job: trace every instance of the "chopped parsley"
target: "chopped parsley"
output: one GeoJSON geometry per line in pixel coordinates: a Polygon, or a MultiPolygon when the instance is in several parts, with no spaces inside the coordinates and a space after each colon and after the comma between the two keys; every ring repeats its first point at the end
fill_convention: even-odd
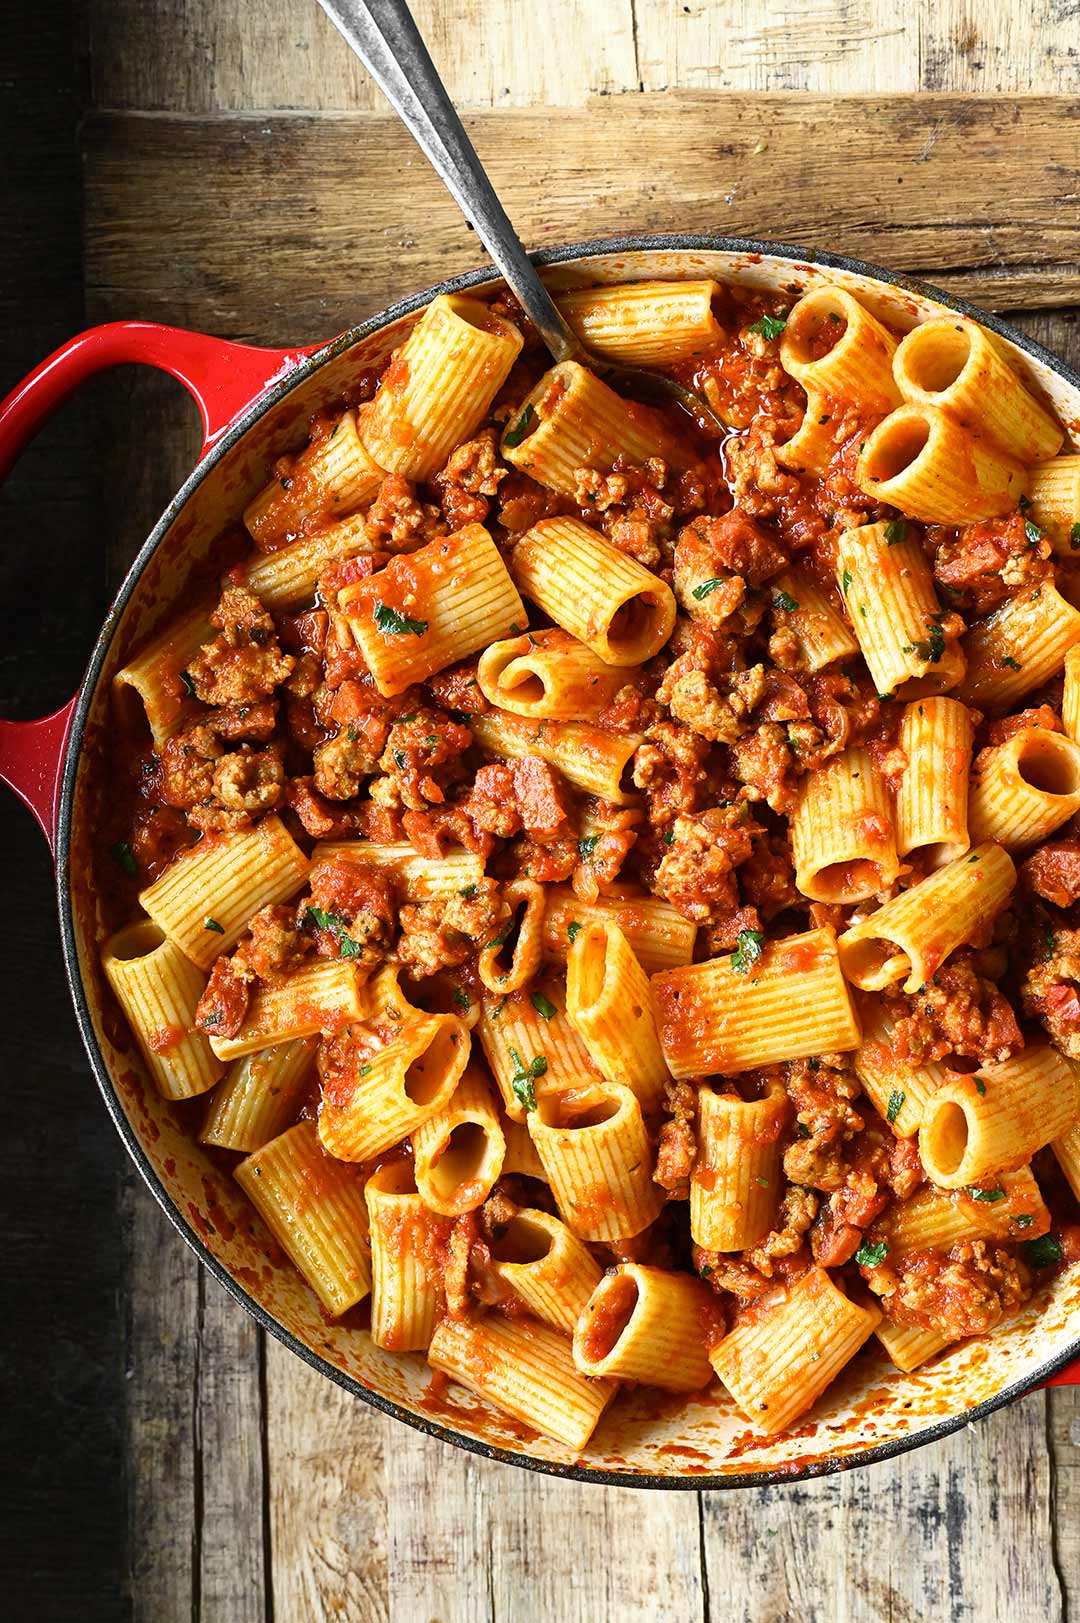
{"type": "Polygon", "coordinates": [[[970,1198],[983,1202],[996,1202],[1007,1198],[1005,1189],[998,1187],[988,1189],[975,1186],[967,1186],[966,1191],[970,1198]]]}
{"type": "Polygon", "coordinates": [[[1017,672],[1022,671],[1022,664],[1012,656],[1003,656],[1001,662],[1004,665],[1017,672]]]}
{"type": "Polygon", "coordinates": [[[488,947],[500,947],[504,945],[508,939],[514,926],[514,917],[512,913],[511,915],[497,935],[488,942],[488,947]]]}
{"type": "Polygon", "coordinates": [[[736,949],[731,957],[731,967],[736,974],[746,974],[762,955],[764,948],[765,937],[763,932],[745,929],[739,932],[736,949]]]}
{"type": "Polygon", "coordinates": [[[762,1175],[756,1175],[756,1181],[760,1187],[769,1188],[769,1179],[762,1175]]]}
{"type": "Polygon", "coordinates": [[[468,992],[461,985],[454,988],[453,1001],[455,1005],[466,1010],[470,1008],[471,1004],[468,992]]]}
{"type": "Polygon", "coordinates": [[[893,1126],[904,1104],[906,1096],[904,1092],[899,1090],[892,1090],[889,1097],[886,1116],[888,1124],[893,1126]]]}
{"type": "Polygon", "coordinates": [[[885,537],[888,547],[907,541],[907,521],[902,518],[888,522],[885,527],[885,537]]]}
{"type": "Polygon", "coordinates": [[[203,1016],[199,1023],[202,1028],[206,1028],[217,1026],[221,1021],[223,1016],[221,1010],[212,1010],[203,1016]]]}
{"type": "Polygon", "coordinates": [[[110,853],[117,864],[129,877],[137,877],[137,866],[132,849],[129,843],[125,841],[119,841],[110,847],[110,853]]]}
{"type": "Polygon", "coordinates": [[[410,635],[421,636],[425,634],[428,628],[428,621],[412,619],[396,610],[389,605],[380,602],[376,604],[374,611],[375,625],[386,635],[410,635]]]}
{"type": "Polygon", "coordinates": [[[701,1278],[709,1278],[713,1271],[710,1265],[705,1264],[700,1267],[699,1272],[701,1278]]]}
{"type": "Polygon", "coordinates": [[[504,435],[503,443],[506,447],[515,448],[519,445],[529,430],[536,415],[534,408],[530,401],[526,406],[515,424],[504,435]]]}
{"type": "Polygon", "coordinates": [[[788,316],[788,312],[784,312],[779,315],[764,315],[757,321],[751,324],[748,331],[758,334],[771,341],[780,337],[785,329],[788,316]]]}
{"type": "Polygon", "coordinates": [[[1073,524],[1070,530],[1070,548],[1073,550],[1080,549],[1080,521],[1073,524]]]}
{"type": "Polygon", "coordinates": [[[846,567],[842,572],[841,579],[842,593],[846,596],[849,590],[852,580],[852,574],[846,567]]]}
{"type": "Polygon", "coordinates": [[[581,923],[577,921],[571,921],[567,928],[567,934],[571,944],[575,941],[582,927],[581,923]]]}
{"type": "Polygon", "coordinates": [[[470,899],[476,896],[479,890],[479,886],[476,882],[459,889],[459,895],[465,899],[470,899]]]}
{"type": "Polygon", "coordinates": [[[372,1067],[369,1063],[361,1066],[357,1070],[357,1075],[359,1079],[371,1073],[372,1067]]]}
{"type": "Polygon", "coordinates": [[[533,1007],[545,1020],[549,1021],[553,1019],[558,1012],[556,1007],[542,992],[534,991],[530,1000],[533,1007]]]}
{"type": "Polygon", "coordinates": [[[939,624],[935,623],[930,626],[927,640],[916,640],[912,645],[903,645],[902,652],[915,652],[921,660],[927,663],[939,663],[945,651],[945,641],[944,634],[939,624]]]}
{"type": "Polygon", "coordinates": [[[214,918],[208,916],[204,921],[204,929],[208,931],[223,934],[224,930],[223,926],[214,918]]]}
{"type": "Polygon", "coordinates": [[[985,1081],[976,1075],[974,1079],[976,1090],[981,1097],[985,1097],[986,1093],[986,1086],[985,1081]]]}
{"type": "Polygon", "coordinates": [[[801,1139],[807,1139],[812,1136],[809,1126],[801,1121],[796,1122],[797,1136],[801,1139]]]}
{"type": "Polygon", "coordinates": [[[864,1240],[855,1253],[855,1260],[860,1266],[870,1269],[874,1269],[880,1266],[888,1254],[888,1244],[884,1241],[873,1243],[864,1240]]]}
{"type": "Polygon", "coordinates": [[[663,843],[668,846],[672,846],[675,841],[675,837],[674,830],[668,829],[662,836],[663,843]]]}
{"type": "Polygon", "coordinates": [[[1027,1228],[1031,1226],[1034,1220],[1032,1214],[1022,1214],[1011,1217],[1011,1222],[1016,1226],[1020,1228],[1027,1228]]]}
{"type": "Polygon", "coordinates": [[[1049,1267],[1063,1260],[1064,1253],[1060,1241],[1051,1234],[1047,1234],[1022,1243],[1021,1250],[1025,1260],[1030,1266],[1037,1269],[1049,1267]]]}
{"type": "Polygon", "coordinates": [[[578,841],[578,848],[580,856],[584,859],[592,855],[599,841],[599,835],[591,835],[583,838],[578,841]]]}
{"type": "Polygon", "coordinates": [[[775,607],[785,612],[792,612],[798,609],[799,603],[785,591],[781,589],[776,589],[773,594],[773,603],[775,607]]]}
{"type": "Polygon", "coordinates": [[[1026,519],[1024,528],[1029,547],[1036,547],[1043,537],[1044,532],[1040,526],[1030,519],[1026,519]]]}
{"type": "Polygon", "coordinates": [[[702,601],[718,588],[724,584],[723,577],[713,577],[702,582],[692,590],[692,595],[695,600],[702,601]]]}
{"type": "Polygon", "coordinates": [[[344,921],[337,915],[320,908],[308,905],[302,918],[305,926],[311,925],[331,932],[337,940],[339,955],[343,960],[357,957],[363,950],[361,944],[349,935],[344,921]]]}
{"type": "Polygon", "coordinates": [[[406,769],[406,756],[404,752],[399,749],[393,749],[393,758],[398,769],[402,771],[406,769]]]}
{"type": "Polygon", "coordinates": [[[179,679],[183,687],[186,696],[192,698],[196,698],[196,691],[194,682],[190,674],[187,670],[182,670],[179,674],[179,679]]]}
{"type": "Polygon", "coordinates": [[[534,1056],[526,1066],[517,1050],[511,1046],[510,1055],[516,1067],[515,1073],[511,1076],[511,1088],[515,1096],[527,1111],[536,1110],[535,1080],[547,1072],[548,1062],[544,1055],[534,1056]]]}

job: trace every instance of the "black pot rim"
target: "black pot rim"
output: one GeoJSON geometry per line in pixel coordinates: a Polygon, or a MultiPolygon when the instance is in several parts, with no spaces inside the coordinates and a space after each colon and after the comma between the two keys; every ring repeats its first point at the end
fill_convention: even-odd
{"type": "MultiPolygon", "coordinates": [[[[56,828],[56,874],[62,950],[79,1031],[108,1112],[135,1166],[176,1231],[229,1294],[268,1332],[314,1369],[369,1405],[425,1434],[485,1458],[543,1474],[595,1484],[635,1488],[702,1491],[792,1484],[892,1458],[940,1439],[1014,1401],[1043,1384],[1080,1355],[1080,1337],[1033,1372],[977,1405],[942,1419],[907,1436],[844,1455],[813,1459],[804,1465],[761,1472],[679,1476],[561,1464],[489,1444],[413,1412],[364,1386],[303,1343],[242,1289],[184,1219],[149,1160],[124,1111],[96,1037],[78,962],[70,880],[70,845],[75,786],[83,736],[98,680],[119,621],[153,553],[194,491],[258,419],[326,363],[383,328],[423,307],[437,294],[463,291],[499,279],[492,265],[455,276],[400,301],[335,338],[253,402],[194,469],[162,514],[131,566],[107,614],[80,688],[65,749],[56,828]]],[[[612,254],[648,251],[727,252],[858,274],[974,318],[1055,372],[1080,392],[1080,375],[1042,346],[997,317],[930,284],[854,258],[755,239],[694,234],[665,234],[597,239],[531,253],[530,259],[541,267],[612,254]]]]}

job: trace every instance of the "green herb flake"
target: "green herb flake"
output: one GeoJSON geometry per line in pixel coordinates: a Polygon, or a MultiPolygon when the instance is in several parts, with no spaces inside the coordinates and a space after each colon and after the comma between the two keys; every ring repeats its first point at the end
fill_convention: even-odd
{"type": "Polygon", "coordinates": [[[757,1175],[755,1180],[760,1187],[769,1188],[769,1179],[766,1177],[761,1175],[757,1175]]]}
{"type": "Polygon", "coordinates": [[[904,1092],[899,1090],[891,1090],[887,1107],[886,1119],[889,1125],[893,1125],[904,1105],[906,1096],[904,1092]]]}
{"type": "Polygon", "coordinates": [[[497,935],[488,942],[488,947],[500,947],[504,945],[508,939],[514,926],[514,918],[512,914],[497,935]]]}
{"type": "Polygon", "coordinates": [[[986,1085],[984,1080],[976,1075],[974,1080],[977,1093],[982,1097],[986,1097],[986,1085]]]}
{"type": "Polygon", "coordinates": [[[812,1136],[809,1126],[799,1120],[796,1125],[797,1136],[801,1139],[808,1139],[812,1136]]]}
{"type": "Polygon", "coordinates": [[[662,839],[664,844],[670,847],[675,844],[675,837],[674,830],[669,829],[663,834],[662,839]]]}
{"type": "Polygon", "coordinates": [[[479,886],[476,882],[459,889],[459,895],[465,899],[470,899],[476,896],[479,890],[479,886]]]}
{"type": "Polygon", "coordinates": [[[764,948],[765,937],[763,932],[745,929],[739,932],[736,949],[731,958],[731,967],[734,972],[741,975],[746,973],[761,958],[764,948]]]}
{"type": "Polygon", "coordinates": [[[374,611],[374,621],[379,630],[385,635],[409,635],[422,636],[428,631],[428,622],[424,620],[414,620],[396,610],[389,605],[380,602],[376,604],[374,611]]]}
{"type": "Polygon", "coordinates": [[[222,1021],[222,1012],[219,1010],[214,1010],[209,1012],[199,1021],[199,1025],[204,1029],[216,1026],[222,1021]]]}
{"type": "Polygon", "coordinates": [[[1030,1267],[1037,1269],[1050,1267],[1062,1261],[1064,1256],[1063,1248],[1059,1240],[1051,1234],[1047,1234],[1022,1243],[1020,1249],[1024,1259],[1030,1267]]]}
{"type": "Polygon", "coordinates": [[[209,916],[204,921],[204,930],[216,933],[224,934],[224,927],[215,919],[209,916]]]}
{"type": "Polygon", "coordinates": [[[578,841],[578,848],[580,856],[584,859],[590,857],[594,852],[599,841],[599,835],[591,835],[583,838],[578,841]]]}
{"type": "Polygon", "coordinates": [[[130,844],[126,841],[118,841],[110,847],[110,854],[124,873],[133,878],[137,876],[137,864],[130,844]]]}
{"type": "Polygon", "coordinates": [[[1069,536],[1070,544],[1070,549],[1075,550],[1080,549],[1080,521],[1072,525],[1069,536]]]}
{"type": "Polygon", "coordinates": [[[1003,656],[1000,663],[1017,672],[1022,671],[1022,664],[1012,656],[1003,656]]]}
{"type": "Polygon", "coordinates": [[[988,1189],[977,1186],[967,1186],[966,1191],[969,1197],[977,1201],[991,1203],[1006,1199],[1006,1192],[1002,1187],[997,1187],[988,1189]]]}
{"type": "Polygon", "coordinates": [[[535,1080],[547,1072],[548,1064],[546,1057],[542,1054],[533,1057],[526,1066],[517,1050],[511,1046],[510,1055],[517,1069],[511,1078],[511,1088],[515,1096],[527,1111],[536,1110],[535,1080]]]}
{"type": "Polygon", "coordinates": [[[468,993],[463,987],[459,986],[454,989],[453,996],[453,1003],[457,1006],[467,1010],[471,1007],[471,1001],[468,993]]]}
{"type": "Polygon", "coordinates": [[[722,577],[713,577],[702,582],[692,590],[692,595],[695,600],[701,601],[708,597],[713,592],[725,583],[722,577]]]}
{"type": "Polygon", "coordinates": [[[764,315],[757,321],[751,324],[748,330],[753,333],[759,334],[767,340],[772,341],[780,337],[784,333],[789,313],[784,312],[779,315],[764,315]]]}
{"type": "Polygon", "coordinates": [[[504,434],[503,445],[509,448],[516,448],[528,432],[535,418],[536,414],[533,406],[530,401],[526,406],[515,424],[504,434]]]}
{"type": "Polygon", "coordinates": [[[885,527],[885,538],[888,546],[900,545],[907,540],[907,521],[902,518],[888,522],[885,527]]]}
{"type": "Polygon", "coordinates": [[[700,1277],[705,1278],[709,1278],[713,1271],[712,1266],[705,1264],[699,1270],[700,1277]]]}
{"type": "Polygon", "coordinates": [[[571,944],[575,941],[582,927],[581,923],[577,921],[571,921],[567,928],[567,934],[571,944]]]}
{"type": "Polygon", "coordinates": [[[784,612],[795,612],[799,607],[798,602],[785,591],[778,588],[773,592],[773,603],[775,607],[784,612]]]}
{"type": "Polygon", "coordinates": [[[1029,519],[1025,521],[1025,534],[1029,547],[1036,547],[1043,538],[1044,533],[1041,527],[1033,521],[1029,519]]]}
{"type": "Polygon", "coordinates": [[[358,1067],[357,1074],[358,1078],[362,1078],[370,1074],[372,1067],[369,1063],[358,1067]]]}
{"type": "Polygon", "coordinates": [[[194,698],[197,696],[194,682],[190,674],[187,670],[182,670],[179,674],[179,679],[187,697],[194,698]]]}
{"type": "Polygon", "coordinates": [[[841,583],[843,594],[847,596],[852,580],[852,574],[846,567],[842,572],[841,579],[841,583]]]}
{"type": "Polygon", "coordinates": [[[361,955],[362,945],[349,935],[344,921],[334,913],[311,905],[305,908],[302,922],[306,926],[311,926],[330,931],[337,940],[339,955],[342,959],[351,959],[361,955]]]}
{"type": "Polygon", "coordinates": [[[1021,1214],[1011,1217],[1011,1222],[1017,1227],[1025,1229],[1031,1226],[1034,1220],[1033,1214],[1021,1214]]]}
{"type": "Polygon", "coordinates": [[[932,624],[929,629],[927,640],[918,640],[903,652],[914,651],[920,659],[927,663],[939,663],[945,651],[945,640],[943,632],[939,624],[932,624]]]}
{"type": "Polygon", "coordinates": [[[862,1268],[875,1269],[883,1263],[888,1254],[888,1244],[884,1241],[873,1243],[864,1240],[855,1253],[855,1260],[862,1268]]]}
{"type": "Polygon", "coordinates": [[[545,1020],[550,1021],[557,1015],[557,1008],[542,992],[534,991],[531,995],[530,1001],[533,1007],[545,1020]]]}

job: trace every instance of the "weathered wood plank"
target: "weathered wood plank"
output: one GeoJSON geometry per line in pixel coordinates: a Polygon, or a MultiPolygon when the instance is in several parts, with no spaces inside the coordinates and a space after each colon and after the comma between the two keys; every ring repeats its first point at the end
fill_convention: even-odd
{"type": "Polygon", "coordinates": [[[1045,1396],[1038,1394],[942,1442],[872,1468],[796,1486],[705,1497],[704,1536],[714,1617],[729,1623],[762,1623],[797,1618],[804,1623],[981,1623],[992,1618],[1018,1623],[1065,1623],[1068,1614],[1058,1573],[1051,1558],[1053,1538],[1051,1478],[1045,1435],[1045,1396]]]}
{"type": "Polygon", "coordinates": [[[265,1559],[268,1553],[263,1536],[264,1478],[260,1341],[263,1333],[211,1276],[203,1272],[199,1334],[198,1389],[198,1456],[201,1486],[198,1503],[201,1509],[199,1588],[202,1617],[209,1623],[266,1623],[265,1559]]]}
{"type": "Polygon", "coordinates": [[[1076,1515],[1076,1507],[1080,1500],[1080,1388],[1054,1388],[1048,1395],[1047,1445],[1051,1462],[1052,1499],[1051,1503],[1052,1537],[1049,1553],[1067,1598],[1066,1617],[1073,1616],[1080,1594],[1080,1523],[1076,1515]]]}
{"type": "MultiPolygon", "coordinates": [[[[382,109],[383,97],[313,0],[156,0],[151,27],[143,0],[90,0],[94,105],[191,113],[262,108],[382,109]]],[[[554,16],[551,7],[515,0],[414,0],[413,13],[452,96],[465,107],[582,103],[590,93],[637,87],[631,0],[561,0],[554,16]]]]}
{"type": "Polygon", "coordinates": [[[654,1623],[658,1619],[685,1620],[705,1617],[701,1570],[698,1495],[589,1487],[490,1463],[398,1427],[392,1434],[394,1470],[387,1477],[389,1529],[389,1610],[394,1623],[507,1623],[530,1617],[561,1623],[654,1623]]]}
{"type": "MultiPolygon", "coordinates": [[[[387,1503],[406,1494],[396,1455],[403,1428],[393,1428],[376,1412],[324,1379],[272,1338],[265,1339],[266,1432],[269,1502],[269,1544],[273,1559],[272,1608],[267,1615],[293,1623],[315,1623],[330,1617],[337,1623],[390,1623],[387,1596],[387,1503]]],[[[412,1513],[422,1521],[429,1507],[412,1504],[412,1513]]],[[[232,1614],[226,1613],[221,1623],[232,1623],[232,1614]]]]}
{"type": "MultiPolygon", "coordinates": [[[[1067,305],[1080,297],[1080,99],[1038,98],[1007,102],[950,97],[864,99],[681,95],[605,99],[559,114],[559,141],[552,144],[550,111],[482,113],[469,121],[478,146],[525,240],[533,246],[623,231],[755,232],[875,259],[1003,309],[1067,305]],[[544,151],[545,186],[537,187],[535,154],[544,151]],[[613,153],[635,151],[632,167],[613,163],[613,153]]],[[[483,257],[462,216],[393,118],[369,116],[181,119],[98,116],[86,127],[86,269],[88,296],[103,313],[158,317],[289,342],[320,339],[431,278],[476,264],[483,257]]]]}

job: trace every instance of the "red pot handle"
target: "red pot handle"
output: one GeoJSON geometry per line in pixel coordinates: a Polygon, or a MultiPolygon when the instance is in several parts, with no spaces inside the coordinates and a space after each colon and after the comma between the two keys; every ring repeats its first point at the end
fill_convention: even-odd
{"type": "MultiPolygon", "coordinates": [[[[20,454],[44,423],[87,377],[123,364],[147,364],[169,373],[185,385],[200,410],[204,435],[203,456],[254,400],[300,365],[314,349],[275,350],[237,344],[198,333],[148,322],[122,321],[88,329],[57,349],[0,402],[0,483],[5,479],[20,454]]],[[[0,780],[8,784],[30,809],[53,847],[61,767],[75,699],[51,715],[29,723],[0,722],[0,780]]]]}

